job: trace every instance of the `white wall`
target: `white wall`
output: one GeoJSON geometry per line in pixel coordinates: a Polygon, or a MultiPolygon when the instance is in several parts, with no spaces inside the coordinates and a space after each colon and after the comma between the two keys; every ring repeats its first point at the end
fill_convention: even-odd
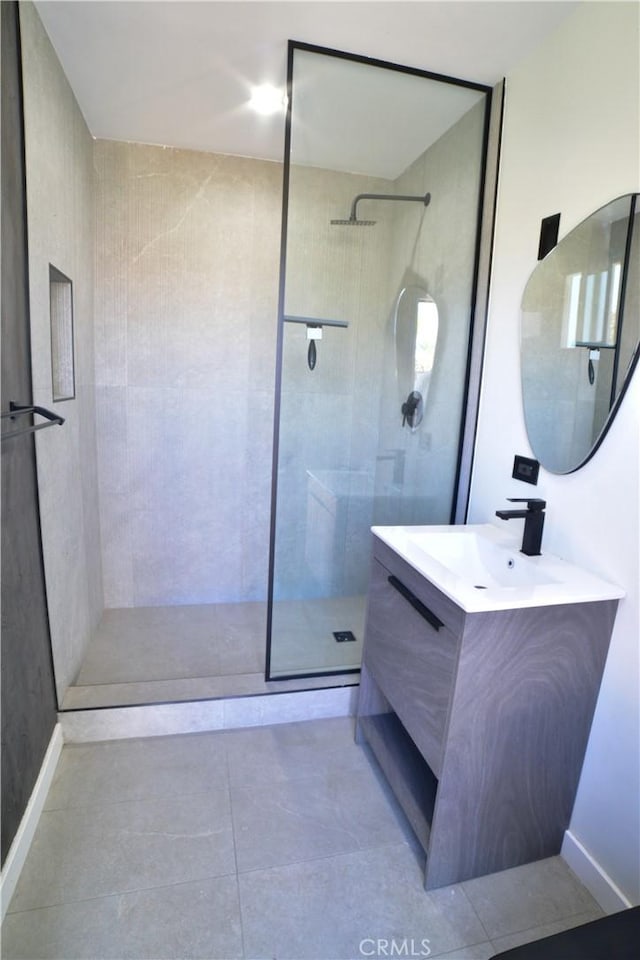
{"type": "Polygon", "coordinates": [[[521,406],[518,331],[520,297],[530,272],[535,265],[541,217],[561,211],[560,238],[594,210],[619,195],[640,190],[639,98],[639,6],[633,3],[584,3],[508,79],[493,275],[484,378],[469,522],[491,521],[507,495],[537,494],[549,502],[543,547],[620,584],[628,593],[620,606],[569,831],[630,902],[640,903],[640,874],[639,557],[639,472],[640,376],[638,371],[610,432],[594,458],[577,473],[561,477],[541,470],[539,486],[535,490],[510,478],[514,453],[530,455],[521,406]]]}

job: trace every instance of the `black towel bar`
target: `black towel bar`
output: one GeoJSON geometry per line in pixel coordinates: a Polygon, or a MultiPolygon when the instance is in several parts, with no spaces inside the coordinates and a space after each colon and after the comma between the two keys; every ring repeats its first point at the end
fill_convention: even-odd
{"type": "Polygon", "coordinates": [[[57,414],[43,407],[36,405],[29,405],[21,404],[11,401],[9,405],[9,412],[3,412],[0,416],[2,420],[7,419],[15,420],[19,416],[30,414],[37,415],[44,417],[47,422],[33,425],[20,429],[10,431],[2,434],[2,440],[32,433],[55,424],[60,425],[64,424],[64,419],[57,414]]]}

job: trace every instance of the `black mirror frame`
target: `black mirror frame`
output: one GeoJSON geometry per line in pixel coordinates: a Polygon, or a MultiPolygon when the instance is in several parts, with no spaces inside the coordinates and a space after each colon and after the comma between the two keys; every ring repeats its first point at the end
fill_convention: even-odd
{"type": "MultiPolygon", "coordinates": [[[[640,336],[637,342],[623,382],[617,395],[611,406],[601,429],[585,457],[574,466],[569,469],[560,471],[551,469],[545,465],[544,460],[535,449],[529,436],[526,414],[524,410],[525,404],[523,391],[523,410],[525,425],[529,442],[535,455],[540,463],[549,473],[559,476],[567,476],[583,468],[593,457],[599,449],[608,433],[626,394],[640,360],[640,336]]],[[[625,249],[625,263],[621,285],[620,302],[624,304],[627,284],[629,262],[635,224],[634,218],[640,210],[640,193],[622,194],[614,198],[591,213],[576,225],[575,229],[600,210],[625,197],[630,197],[629,226],[625,249]]],[[[543,260],[555,249],[557,243],[551,245],[544,255],[543,260]]],[[[549,219],[559,221],[560,213],[549,219]]]]}

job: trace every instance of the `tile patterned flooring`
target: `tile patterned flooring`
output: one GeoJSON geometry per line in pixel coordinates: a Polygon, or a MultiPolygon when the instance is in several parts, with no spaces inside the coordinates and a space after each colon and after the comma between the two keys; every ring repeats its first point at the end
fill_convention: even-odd
{"type": "Polygon", "coordinates": [[[225,960],[256,958],[346,960],[379,955],[377,940],[407,942],[417,956],[486,960],[499,950],[598,918],[603,913],[559,857],[430,892],[423,891],[421,854],[369,755],[353,742],[353,718],[338,718],[212,733],[65,746],[37,832],[3,926],[3,959],[91,960],[159,958],[225,960]]]}
{"type": "MultiPolygon", "coordinates": [[[[235,603],[107,609],[90,644],[74,684],[66,692],[62,706],[64,710],[260,694],[280,690],[320,687],[336,684],[335,677],[264,682],[266,640],[266,602],[235,603]]],[[[272,674],[294,675],[326,670],[359,669],[364,628],[365,596],[278,602],[274,607],[272,658],[272,674]],[[332,630],[354,630],[358,642],[336,643],[332,630]]]]}

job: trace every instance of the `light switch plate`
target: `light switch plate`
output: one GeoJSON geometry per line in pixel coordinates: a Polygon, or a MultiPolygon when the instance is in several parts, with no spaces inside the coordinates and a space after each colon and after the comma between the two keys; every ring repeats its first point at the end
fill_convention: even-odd
{"type": "Polygon", "coordinates": [[[539,461],[519,455],[515,455],[512,476],[514,478],[533,485],[537,485],[539,470],[539,461]]]}

